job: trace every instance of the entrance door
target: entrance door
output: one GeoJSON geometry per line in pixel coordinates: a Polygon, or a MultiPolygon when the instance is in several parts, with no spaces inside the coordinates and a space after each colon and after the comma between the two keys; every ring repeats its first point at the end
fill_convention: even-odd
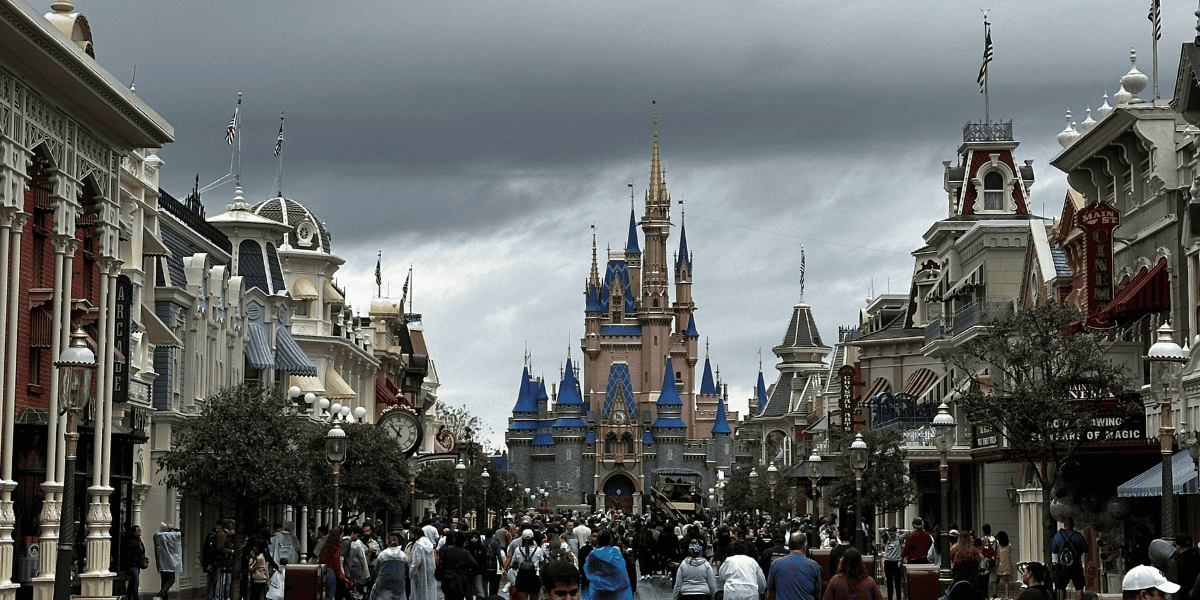
{"type": "Polygon", "coordinates": [[[614,475],[605,484],[604,488],[606,509],[618,509],[627,514],[633,514],[633,494],[636,489],[632,480],[623,475],[614,475]]]}

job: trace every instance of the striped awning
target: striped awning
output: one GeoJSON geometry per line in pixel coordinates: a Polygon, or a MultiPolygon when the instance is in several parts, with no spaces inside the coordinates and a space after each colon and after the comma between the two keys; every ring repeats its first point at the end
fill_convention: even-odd
{"type": "MultiPolygon", "coordinates": [[[[1118,487],[1118,497],[1153,497],[1162,495],[1162,463],[1158,462],[1151,468],[1118,487]]],[[[1197,494],[1197,468],[1187,449],[1174,453],[1172,460],[1172,487],[1175,494],[1197,494]]]]}
{"type": "Polygon", "coordinates": [[[312,376],[300,376],[292,374],[289,378],[289,385],[300,388],[302,394],[311,392],[319,396],[323,396],[325,391],[323,382],[318,377],[312,376]]]}
{"type": "Polygon", "coordinates": [[[310,376],[315,376],[317,372],[315,366],[299,346],[285,326],[280,325],[277,329],[276,338],[276,360],[277,368],[295,375],[310,376]]]}
{"type": "Polygon", "coordinates": [[[984,285],[984,264],[981,263],[967,275],[962,278],[951,287],[945,294],[946,297],[953,297],[965,292],[969,288],[984,285]]]}
{"type": "Polygon", "coordinates": [[[399,390],[391,380],[385,377],[377,377],[375,389],[375,402],[385,404],[389,406],[395,405],[399,394],[399,390]]]}
{"type": "Polygon", "coordinates": [[[143,256],[170,257],[171,253],[160,238],[151,231],[149,227],[143,226],[143,256]]]}
{"type": "Polygon", "coordinates": [[[310,300],[318,298],[318,293],[314,284],[308,277],[301,277],[294,280],[290,294],[294,299],[308,299],[310,300]]]}
{"type": "Polygon", "coordinates": [[[251,322],[248,326],[248,333],[245,351],[249,364],[253,367],[259,369],[275,369],[274,358],[269,345],[268,332],[265,325],[251,322]]]}
{"type": "Polygon", "coordinates": [[[867,394],[862,397],[865,399],[871,399],[883,393],[891,393],[891,384],[885,377],[877,377],[874,381],[867,394]]]}
{"type": "Polygon", "coordinates": [[[331,400],[344,400],[357,398],[357,394],[352,387],[348,384],[344,380],[333,367],[329,367],[326,372],[325,382],[326,390],[326,397],[331,400]]]}
{"type": "Polygon", "coordinates": [[[921,396],[937,379],[938,375],[930,369],[925,368],[921,368],[911,374],[900,392],[917,397],[921,396]]]}

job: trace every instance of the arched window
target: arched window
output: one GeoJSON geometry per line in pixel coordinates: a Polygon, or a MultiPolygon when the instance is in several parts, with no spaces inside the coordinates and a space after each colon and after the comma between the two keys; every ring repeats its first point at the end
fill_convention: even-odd
{"type": "Polygon", "coordinates": [[[626,433],[622,436],[622,440],[625,445],[625,450],[627,454],[632,454],[634,451],[634,443],[632,435],[630,433],[626,433]]]}
{"type": "Polygon", "coordinates": [[[605,439],[605,453],[609,454],[613,453],[613,446],[615,445],[617,437],[614,432],[609,432],[605,439]]]}
{"type": "Polygon", "coordinates": [[[991,171],[984,176],[984,210],[989,211],[1000,211],[1004,209],[1004,183],[1003,176],[997,171],[991,171]]]}

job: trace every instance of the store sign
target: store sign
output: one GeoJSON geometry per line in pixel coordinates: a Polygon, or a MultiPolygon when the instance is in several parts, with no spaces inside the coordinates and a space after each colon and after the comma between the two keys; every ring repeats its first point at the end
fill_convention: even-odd
{"type": "MultiPolygon", "coordinates": [[[[1144,440],[1146,436],[1145,414],[1141,411],[1137,411],[1133,414],[1126,416],[1107,414],[1100,414],[1092,417],[1089,424],[1080,433],[1075,430],[1074,426],[1067,424],[1070,431],[1064,432],[1061,436],[1063,440],[1075,440],[1077,434],[1082,435],[1084,445],[1114,441],[1121,441],[1144,440]]],[[[1058,420],[1054,420],[1051,425],[1056,429],[1061,429],[1065,426],[1058,420]]]]}
{"type": "Polygon", "coordinates": [[[1076,217],[1076,224],[1084,233],[1085,269],[1084,267],[1085,312],[1088,316],[1086,322],[1087,327],[1094,329],[1103,329],[1112,327],[1113,323],[1101,320],[1095,317],[1113,297],[1113,256],[1112,233],[1120,223],[1120,212],[1107,203],[1097,202],[1081,210],[1076,217]]]}
{"type": "Polygon", "coordinates": [[[997,431],[990,427],[982,425],[976,425],[974,428],[974,439],[973,448],[987,448],[999,446],[999,436],[997,431]]]}
{"type": "Polygon", "coordinates": [[[839,407],[841,414],[840,425],[844,431],[849,432],[853,430],[853,417],[857,409],[858,400],[854,395],[854,388],[858,381],[858,373],[856,367],[849,365],[845,365],[839,369],[839,377],[841,381],[841,387],[839,401],[839,407]]]}
{"type": "Polygon", "coordinates": [[[112,390],[114,403],[123,403],[129,401],[129,384],[130,340],[131,314],[133,306],[133,286],[130,278],[121,274],[117,279],[116,285],[115,320],[115,335],[113,344],[117,351],[124,357],[124,361],[113,360],[113,373],[112,390]]]}

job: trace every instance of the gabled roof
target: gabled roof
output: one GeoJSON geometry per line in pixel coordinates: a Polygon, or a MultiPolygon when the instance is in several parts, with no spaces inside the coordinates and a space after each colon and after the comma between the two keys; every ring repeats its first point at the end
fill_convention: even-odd
{"type": "Polygon", "coordinates": [[[599,301],[602,313],[609,306],[611,293],[614,285],[621,287],[624,300],[624,312],[632,315],[635,311],[634,299],[631,289],[627,263],[623,260],[609,260],[606,270],[603,285],[600,291],[599,301]]]}
{"type": "Polygon", "coordinates": [[[723,398],[719,398],[716,416],[714,422],[711,433],[716,434],[726,434],[733,433],[728,423],[726,410],[723,398]]]}
{"type": "Polygon", "coordinates": [[[623,402],[624,406],[619,405],[615,408],[623,408],[631,418],[637,418],[637,414],[628,364],[623,362],[615,362],[610,365],[610,369],[605,396],[602,418],[607,419],[614,408],[613,403],[623,402]]]}
{"type": "Polygon", "coordinates": [[[708,357],[706,356],[702,378],[701,388],[699,393],[702,395],[717,395],[719,392],[719,388],[717,387],[714,379],[710,361],[708,357]]]}
{"type": "Polygon", "coordinates": [[[834,349],[833,356],[828,374],[826,378],[825,393],[826,397],[840,397],[841,391],[841,378],[836,376],[845,363],[846,351],[846,346],[840,342],[834,349]]]}

